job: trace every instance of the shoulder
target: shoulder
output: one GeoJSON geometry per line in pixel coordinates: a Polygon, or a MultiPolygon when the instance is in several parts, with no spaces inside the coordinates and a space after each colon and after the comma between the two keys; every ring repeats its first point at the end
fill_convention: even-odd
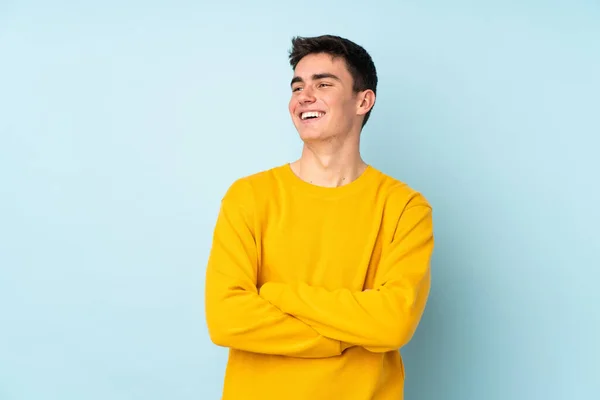
{"type": "Polygon", "coordinates": [[[241,177],[233,181],[227,189],[223,197],[222,201],[227,204],[236,204],[249,207],[255,205],[257,195],[271,190],[279,184],[279,175],[284,166],[278,166],[268,169],[252,173],[241,177]]]}
{"type": "Polygon", "coordinates": [[[432,208],[430,203],[423,193],[416,188],[411,186],[402,180],[387,174],[375,168],[373,168],[377,176],[378,182],[378,196],[381,196],[387,207],[391,207],[398,210],[400,212],[413,207],[424,207],[430,209],[432,208]]]}
{"type": "Polygon", "coordinates": [[[433,212],[432,207],[425,195],[415,188],[403,181],[383,173],[379,171],[380,187],[378,194],[381,198],[383,205],[383,218],[382,222],[384,231],[388,232],[392,241],[398,238],[406,238],[409,232],[416,232],[417,227],[422,234],[428,237],[433,234],[433,212]]]}

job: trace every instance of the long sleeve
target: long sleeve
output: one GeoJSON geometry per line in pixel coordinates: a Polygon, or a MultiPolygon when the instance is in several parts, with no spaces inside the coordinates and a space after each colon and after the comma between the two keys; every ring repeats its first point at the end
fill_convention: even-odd
{"type": "Polygon", "coordinates": [[[269,282],[262,286],[260,295],[285,312],[290,314],[307,323],[323,335],[353,345],[362,346],[373,352],[382,352],[399,349],[410,341],[417,327],[425,308],[430,289],[430,260],[434,246],[433,233],[432,212],[430,206],[420,203],[406,208],[401,215],[392,241],[384,251],[376,274],[375,287],[371,290],[360,292],[353,292],[347,289],[330,290],[301,283],[292,285],[275,282],[269,282]]]}
{"type": "Polygon", "coordinates": [[[257,281],[258,253],[254,233],[256,224],[251,188],[244,181],[237,181],[230,188],[222,201],[213,236],[213,242],[207,266],[205,284],[205,310],[208,329],[212,341],[220,346],[257,353],[309,358],[320,358],[340,355],[342,350],[340,341],[324,337],[304,322],[283,312],[267,301],[259,296],[256,285],[257,281]]]}

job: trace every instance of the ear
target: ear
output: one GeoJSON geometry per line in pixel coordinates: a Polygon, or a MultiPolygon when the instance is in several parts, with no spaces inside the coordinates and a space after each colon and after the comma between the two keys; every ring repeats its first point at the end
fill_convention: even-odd
{"type": "Polygon", "coordinates": [[[357,115],[365,115],[371,110],[375,103],[376,98],[375,94],[372,90],[368,89],[358,93],[357,98],[357,115]]]}

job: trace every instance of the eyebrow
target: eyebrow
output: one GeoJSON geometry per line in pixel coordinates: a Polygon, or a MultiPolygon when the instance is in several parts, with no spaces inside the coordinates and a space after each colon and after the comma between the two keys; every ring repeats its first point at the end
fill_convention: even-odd
{"type": "MultiPolygon", "coordinates": [[[[313,80],[326,79],[326,78],[333,79],[334,79],[341,82],[341,79],[337,76],[333,74],[329,73],[320,73],[318,74],[313,74],[312,77],[313,80]]],[[[295,83],[304,82],[304,81],[301,77],[297,76],[295,76],[291,81],[290,85],[292,85],[295,83]]]]}

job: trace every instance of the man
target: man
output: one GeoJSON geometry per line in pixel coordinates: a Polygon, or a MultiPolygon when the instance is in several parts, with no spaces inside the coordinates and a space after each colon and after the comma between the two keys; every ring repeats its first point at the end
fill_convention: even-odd
{"type": "Polygon", "coordinates": [[[423,196],[403,183],[382,173],[364,162],[359,151],[360,135],[375,103],[377,76],[371,57],[363,48],[346,39],[334,36],[294,38],[289,60],[294,71],[289,109],[293,122],[304,144],[300,160],[239,179],[231,185],[222,200],[206,274],[206,317],[211,340],[216,344],[230,349],[222,400],[398,400],[403,398],[404,368],[399,349],[411,339],[424,310],[430,287],[430,259],[433,248],[432,209],[423,196]]]}

